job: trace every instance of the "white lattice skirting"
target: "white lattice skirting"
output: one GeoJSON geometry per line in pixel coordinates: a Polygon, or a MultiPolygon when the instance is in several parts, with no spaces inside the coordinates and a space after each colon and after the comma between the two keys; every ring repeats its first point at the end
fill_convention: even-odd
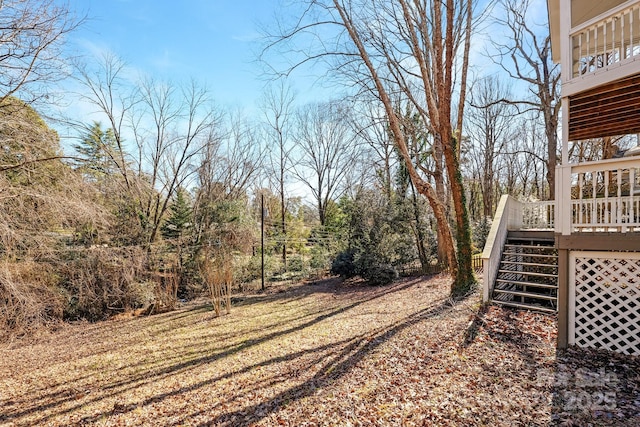
{"type": "Polygon", "coordinates": [[[640,355],[640,253],[623,253],[583,251],[572,251],[570,255],[569,323],[570,327],[569,336],[570,343],[581,347],[600,348],[626,354],[640,355]]]}

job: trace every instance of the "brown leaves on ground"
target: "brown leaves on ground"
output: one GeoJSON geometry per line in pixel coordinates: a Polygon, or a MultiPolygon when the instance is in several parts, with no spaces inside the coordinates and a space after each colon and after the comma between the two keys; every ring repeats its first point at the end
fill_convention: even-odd
{"type": "Polygon", "coordinates": [[[35,342],[22,342],[0,350],[0,425],[66,425],[273,426],[334,426],[494,425],[515,426],[561,424],[570,425],[637,425],[640,402],[638,395],[638,359],[576,349],[555,355],[556,323],[552,316],[492,307],[481,310],[477,293],[456,303],[448,299],[449,279],[443,276],[426,279],[407,279],[387,287],[369,287],[329,280],[236,297],[231,315],[215,318],[209,305],[188,304],[177,311],[149,317],[123,318],[103,323],[71,325],[35,342]],[[577,369],[585,375],[608,374],[604,391],[577,381],[577,369]],[[598,392],[613,391],[615,409],[595,408],[598,392]],[[576,392],[581,404],[568,405],[569,392],[576,392]]]}

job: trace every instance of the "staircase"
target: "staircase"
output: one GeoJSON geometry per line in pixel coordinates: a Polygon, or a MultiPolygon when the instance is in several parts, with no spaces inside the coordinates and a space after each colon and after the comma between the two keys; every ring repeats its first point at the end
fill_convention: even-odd
{"type": "Polygon", "coordinates": [[[557,281],[558,273],[557,252],[554,247],[554,237],[553,232],[543,231],[520,231],[508,233],[495,283],[491,297],[493,303],[513,307],[552,313],[557,312],[557,281]]]}

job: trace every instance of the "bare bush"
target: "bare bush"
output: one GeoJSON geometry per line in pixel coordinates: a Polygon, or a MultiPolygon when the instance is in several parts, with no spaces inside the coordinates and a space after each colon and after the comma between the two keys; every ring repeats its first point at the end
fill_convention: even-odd
{"type": "Polygon", "coordinates": [[[231,309],[231,286],[233,281],[232,262],[227,259],[217,263],[212,262],[211,258],[206,254],[200,268],[202,276],[206,284],[216,316],[221,316],[223,306],[228,315],[231,309]]]}
{"type": "Polygon", "coordinates": [[[0,267],[0,340],[4,340],[12,336],[18,336],[30,333],[47,324],[55,323],[63,318],[64,299],[56,284],[56,276],[53,272],[51,266],[30,262],[11,263],[5,262],[0,267]]]}
{"type": "Polygon", "coordinates": [[[106,318],[110,315],[131,309],[150,307],[156,303],[155,290],[155,283],[145,279],[146,275],[146,254],[144,250],[138,247],[120,248],[107,248],[95,247],[72,254],[78,256],[61,266],[62,273],[65,278],[64,288],[67,293],[68,301],[65,318],[70,319],[84,318],[88,320],[98,320],[106,318]]]}
{"type": "Polygon", "coordinates": [[[145,310],[147,314],[156,313],[174,310],[177,304],[178,294],[180,279],[179,269],[176,264],[167,271],[150,272],[151,279],[154,285],[154,303],[145,310]]]}

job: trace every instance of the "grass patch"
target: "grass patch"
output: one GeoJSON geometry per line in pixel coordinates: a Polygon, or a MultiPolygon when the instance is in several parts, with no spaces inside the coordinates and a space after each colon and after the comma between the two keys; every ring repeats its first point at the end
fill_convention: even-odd
{"type": "MultiPolygon", "coordinates": [[[[94,324],[79,323],[30,341],[17,341],[0,349],[0,424],[16,426],[49,425],[220,425],[224,426],[283,425],[546,425],[585,418],[584,412],[567,412],[562,390],[541,380],[540,372],[551,373],[582,359],[578,354],[562,354],[558,360],[555,349],[555,318],[543,315],[490,307],[480,310],[478,293],[456,303],[447,298],[450,282],[444,275],[435,277],[406,279],[386,287],[369,287],[357,282],[342,283],[334,280],[269,289],[266,293],[240,295],[231,314],[216,318],[208,305],[188,304],[173,312],[146,317],[122,318],[94,324]]],[[[610,420],[638,425],[632,413],[634,400],[618,390],[618,412],[588,413],[591,425],[610,420]]],[[[626,361],[627,389],[632,390],[634,362],[626,361]]]]}

